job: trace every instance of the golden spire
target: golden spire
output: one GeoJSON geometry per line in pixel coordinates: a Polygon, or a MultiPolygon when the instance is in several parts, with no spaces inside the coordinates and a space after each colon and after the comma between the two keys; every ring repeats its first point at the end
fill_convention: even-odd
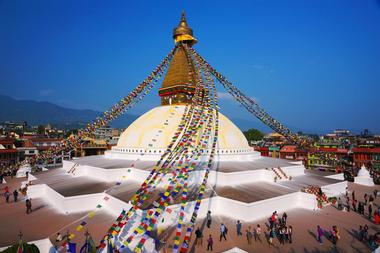
{"type": "MultiPolygon", "coordinates": [[[[159,90],[159,95],[161,98],[161,105],[186,104],[190,103],[195,90],[195,75],[194,64],[181,44],[178,48],[174,55],[164,79],[161,87],[159,90]]],[[[188,25],[185,17],[185,13],[183,11],[179,25],[173,30],[173,37],[176,43],[180,42],[188,44],[190,46],[197,42],[193,36],[193,31],[188,25]]]]}
{"type": "Polygon", "coordinates": [[[178,26],[173,30],[173,37],[175,41],[175,43],[182,41],[190,44],[191,45],[195,44],[197,41],[193,36],[193,30],[188,26],[185,15],[185,13],[183,10],[181,17],[181,19],[178,26]]]}

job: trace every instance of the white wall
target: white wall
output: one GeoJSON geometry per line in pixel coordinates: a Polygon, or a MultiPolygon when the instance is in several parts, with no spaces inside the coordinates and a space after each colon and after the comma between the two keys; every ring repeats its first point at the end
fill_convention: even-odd
{"type": "MultiPolygon", "coordinates": [[[[110,182],[119,181],[130,180],[142,183],[150,173],[150,171],[130,167],[117,169],[102,169],[102,168],[85,165],[78,165],[74,173],[74,176],[87,176],[98,180],[110,182]]],[[[218,172],[211,170],[209,177],[208,184],[213,186],[217,182],[218,186],[227,186],[252,183],[260,181],[269,182],[273,182],[275,175],[272,171],[263,169],[261,170],[254,170],[240,171],[228,173],[218,172]]],[[[304,175],[304,165],[295,165],[297,166],[284,167],[281,169],[289,176],[295,177],[296,176],[304,175]]],[[[203,180],[204,170],[200,171],[192,171],[189,178],[190,183],[195,183],[199,184],[203,180]]],[[[68,164],[70,162],[66,162],[64,169],[69,170],[71,169],[74,163],[68,164]]],[[[166,180],[172,176],[169,174],[164,177],[163,183],[168,181],[166,180]]]]}
{"type": "Polygon", "coordinates": [[[42,198],[47,201],[59,212],[67,214],[68,213],[82,212],[87,211],[94,210],[96,207],[96,205],[102,202],[104,197],[104,193],[88,194],[75,196],[65,197],[54,190],[45,184],[39,184],[37,185],[32,185],[28,186],[27,194],[29,198],[42,198]]]}
{"type": "Polygon", "coordinates": [[[345,194],[345,190],[347,186],[347,181],[342,181],[344,182],[340,182],[333,184],[331,184],[321,187],[322,191],[326,194],[327,197],[339,196],[340,195],[345,194]]]}
{"type": "Polygon", "coordinates": [[[300,165],[285,167],[281,167],[281,168],[287,176],[291,176],[293,177],[303,175],[305,174],[304,169],[305,171],[305,167],[302,164],[300,165]]]}

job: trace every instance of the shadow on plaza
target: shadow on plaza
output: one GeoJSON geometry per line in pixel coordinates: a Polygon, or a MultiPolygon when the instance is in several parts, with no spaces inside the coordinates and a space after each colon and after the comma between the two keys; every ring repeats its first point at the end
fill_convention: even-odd
{"type": "MultiPolygon", "coordinates": [[[[360,238],[359,231],[355,230],[356,229],[351,229],[351,231],[347,229],[344,230],[346,230],[348,234],[352,236],[353,240],[356,240],[364,245],[370,250],[370,246],[368,242],[369,241],[364,240],[360,240],[360,238]]],[[[358,249],[352,245],[351,246],[355,251],[356,252],[364,252],[364,251],[363,251],[359,249],[358,249]]],[[[366,252],[368,251],[365,251],[365,253],[366,252]]]]}

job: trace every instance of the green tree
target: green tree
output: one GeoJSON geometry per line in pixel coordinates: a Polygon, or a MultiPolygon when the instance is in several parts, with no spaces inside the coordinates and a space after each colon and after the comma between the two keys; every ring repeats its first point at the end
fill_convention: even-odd
{"type": "Polygon", "coordinates": [[[262,139],[264,136],[264,134],[260,131],[256,129],[253,128],[243,132],[248,141],[248,142],[262,140],[262,139]]]}
{"type": "Polygon", "coordinates": [[[37,133],[40,134],[45,134],[45,127],[43,125],[39,125],[37,129],[37,133]]]}

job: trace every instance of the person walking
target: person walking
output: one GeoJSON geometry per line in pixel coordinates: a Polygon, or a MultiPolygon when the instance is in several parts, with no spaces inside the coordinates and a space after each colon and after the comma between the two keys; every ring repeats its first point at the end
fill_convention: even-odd
{"type": "Polygon", "coordinates": [[[10,195],[9,191],[6,191],[5,194],[5,199],[8,204],[9,202],[10,195]]]}
{"type": "Polygon", "coordinates": [[[324,233],[322,227],[321,229],[320,225],[317,225],[317,240],[321,245],[323,244],[322,237],[324,233]]]}
{"type": "Polygon", "coordinates": [[[340,234],[338,229],[337,226],[333,226],[332,228],[331,235],[332,242],[334,246],[335,248],[337,244],[337,243],[340,238],[340,234]]]}
{"type": "Polygon", "coordinates": [[[357,207],[356,209],[357,204],[357,200],[356,199],[352,199],[352,207],[355,212],[357,211],[357,207]]]}
{"type": "Polygon", "coordinates": [[[363,241],[364,239],[364,230],[362,225],[360,225],[359,228],[359,241],[363,241]]]}
{"type": "Polygon", "coordinates": [[[57,235],[55,242],[58,243],[62,241],[63,240],[62,236],[60,232],[58,232],[57,235]]]}
{"type": "Polygon", "coordinates": [[[211,211],[209,210],[207,213],[206,219],[207,227],[210,228],[211,227],[212,219],[211,215],[211,211]]]}
{"type": "Polygon", "coordinates": [[[292,243],[292,236],[293,230],[292,226],[289,226],[288,233],[289,239],[289,243],[292,243]]]}
{"type": "Polygon", "coordinates": [[[368,196],[366,192],[364,195],[364,202],[366,206],[368,201],[368,196]]]}
{"type": "Polygon", "coordinates": [[[242,223],[239,221],[241,220],[237,220],[236,226],[237,232],[237,236],[242,236],[242,232],[241,231],[242,227],[242,223]]]}
{"type": "Polygon", "coordinates": [[[14,190],[13,194],[14,198],[14,202],[17,202],[18,200],[18,191],[16,190],[14,190]]]}
{"type": "Polygon", "coordinates": [[[227,235],[227,227],[222,223],[221,222],[220,229],[220,240],[221,242],[223,237],[227,242],[226,233],[227,235]]]}
{"type": "Polygon", "coordinates": [[[248,244],[249,245],[251,245],[252,241],[252,239],[253,235],[251,230],[251,226],[250,225],[246,231],[246,236],[248,244]]]}
{"type": "Polygon", "coordinates": [[[31,199],[27,199],[26,202],[26,213],[28,214],[32,212],[32,204],[31,199]]]}
{"type": "Polygon", "coordinates": [[[348,196],[346,199],[346,204],[347,212],[350,212],[350,199],[348,196]]]}
{"type": "Polygon", "coordinates": [[[342,209],[343,204],[341,198],[339,197],[337,202],[338,204],[338,210],[342,210],[343,208],[342,209]]]}
{"type": "Polygon", "coordinates": [[[288,216],[287,215],[285,211],[282,216],[282,221],[285,226],[287,221],[288,216]]]}
{"type": "Polygon", "coordinates": [[[268,241],[269,247],[273,246],[274,248],[273,238],[274,240],[275,234],[274,228],[271,228],[269,232],[269,236],[268,241]]]}
{"type": "Polygon", "coordinates": [[[195,245],[200,246],[202,246],[203,242],[201,241],[203,241],[203,237],[202,232],[199,227],[198,227],[196,231],[195,232],[196,237],[195,244],[195,245]]]}
{"type": "Polygon", "coordinates": [[[374,196],[373,198],[372,194],[370,194],[369,198],[368,202],[369,200],[369,204],[370,203],[374,201],[374,196]]]}
{"type": "Polygon", "coordinates": [[[285,229],[286,228],[282,227],[279,229],[279,238],[280,244],[284,245],[285,243],[285,229]]]}
{"type": "Polygon", "coordinates": [[[255,236],[255,241],[259,240],[260,242],[261,243],[262,243],[261,238],[261,228],[259,224],[258,223],[256,230],[255,228],[254,238],[255,236]]]}
{"type": "Polygon", "coordinates": [[[368,225],[365,225],[363,228],[363,239],[366,240],[368,239],[368,232],[369,228],[368,225]]]}
{"type": "Polygon", "coordinates": [[[277,213],[273,212],[271,217],[270,218],[270,227],[271,229],[274,225],[276,221],[276,214],[277,213]]]}
{"type": "Polygon", "coordinates": [[[337,243],[340,238],[340,232],[337,226],[335,226],[335,234],[336,236],[335,245],[337,245],[337,243]]]}
{"type": "Polygon", "coordinates": [[[207,238],[207,251],[213,251],[213,239],[210,233],[208,240],[207,238]]]}
{"type": "Polygon", "coordinates": [[[372,207],[372,202],[370,202],[368,206],[368,219],[371,220],[372,216],[372,210],[373,212],[372,207]]]}

